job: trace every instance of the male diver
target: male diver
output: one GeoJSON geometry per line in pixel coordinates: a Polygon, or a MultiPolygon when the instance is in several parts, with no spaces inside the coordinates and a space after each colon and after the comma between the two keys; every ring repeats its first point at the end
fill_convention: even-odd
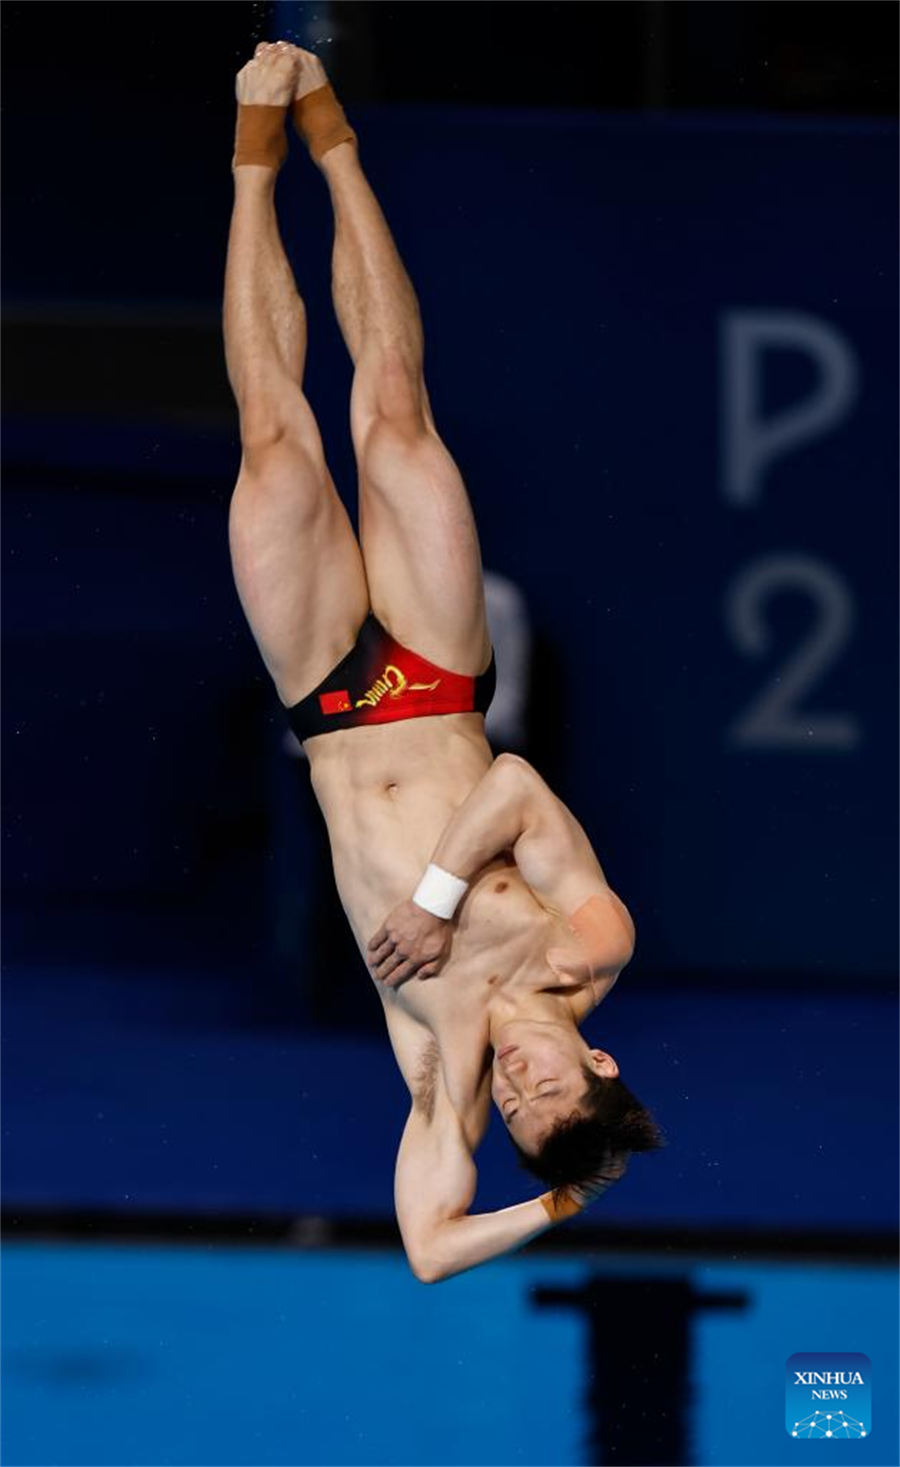
{"type": "Polygon", "coordinates": [[[444,1278],[522,1245],[583,1206],[623,1173],[629,1153],[661,1144],[654,1120],[624,1084],[613,1056],[584,1042],[578,1026],[607,995],[633,953],[634,928],[628,911],[609,885],[582,827],[526,760],[505,753],[494,759],[483,728],[495,681],[475,520],[460,473],[436,429],[423,376],[423,335],[417,299],[359,159],[356,138],[316,56],[284,42],[260,45],[236,78],[238,109],[224,303],[225,363],[240,415],[242,458],[230,510],[229,535],[236,586],[258,647],[309,761],[311,781],[327,825],[338,893],[381,1000],[392,1045],[412,1100],[396,1163],[395,1198],[399,1227],[413,1272],[426,1283],[444,1278]],[[316,421],[302,390],[306,344],[305,312],[280,240],[274,201],[276,175],[287,153],[287,111],[327,182],[334,210],[333,300],[354,367],[349,416],[359,476],[359,541],[329,474],[316,421]],[[523,1163],[549,1187],[543,1195],[491,1213],[469,1213],[477,1185],[473,1155],[487,1127],[492,1097],[523,1163]]]}

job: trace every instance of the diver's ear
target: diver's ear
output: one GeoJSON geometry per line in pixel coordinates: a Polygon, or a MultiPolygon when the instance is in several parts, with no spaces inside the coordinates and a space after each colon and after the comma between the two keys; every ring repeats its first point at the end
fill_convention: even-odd
{"type": "Polygon", "coordinates": [[[613,1079],[619,1077],[619,1066],[613,1057],[605,1051],[596,1048],[590,1050],[589,1054],[591,1067],[599,1077],[613,1079]]]}

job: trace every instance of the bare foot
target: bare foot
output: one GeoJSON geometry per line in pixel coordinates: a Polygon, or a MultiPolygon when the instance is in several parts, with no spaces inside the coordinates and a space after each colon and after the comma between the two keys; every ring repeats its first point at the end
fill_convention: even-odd
{"type": "Polygon", "coordinates": [[[293,98],[301,63],[301,56],[308,55],[285,42],[259,43],[252,59],[238,72],[236,80],[236,100],[243,105],[288,105],[293,98]]]}
{"type": "Polygon", "coordinates": [[[300,62],[300,69],[295,88],[294,95],[295,100],[299,100],[307,94],[324,86],[328,83],[328,78],[321,60],[314,53],[295,47],[294,50],[300,62]]]}

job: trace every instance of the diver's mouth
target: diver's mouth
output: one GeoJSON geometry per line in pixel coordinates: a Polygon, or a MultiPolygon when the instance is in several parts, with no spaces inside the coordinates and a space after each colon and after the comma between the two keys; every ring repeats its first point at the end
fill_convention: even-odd
{"type": "Polygon", "coordinates": [[[496,1057],[498,1060],[502,1060],[508,1055],[514,1052],[518,1049],[518,1045],[505,1045],[503,1048],[496,1052],[496,1057]]]}

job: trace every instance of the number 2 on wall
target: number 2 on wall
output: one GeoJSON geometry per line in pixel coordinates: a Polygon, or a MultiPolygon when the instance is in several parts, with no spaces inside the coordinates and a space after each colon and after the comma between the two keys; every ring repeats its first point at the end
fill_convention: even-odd
{"type": "Polygon", "coordinates": [[[782,591],[799,591],[812,599],[818,615],[804,641],[782,663],[772,678],[728,729],[728,743],[742,748],[851,750],[857,745],[862,735],[857,719],[848,714],[813,713],[801,707],[804,699],[836,660],[849,639],[855,617],[852,594],[839,574],[824,561],[805,555],[772,554],[750,564],[738,576],[727,593],[726,620],[735,642],[743,654],[760,658],[770,650],[770,637],[764,614],[766,602],[782,591]]]}

